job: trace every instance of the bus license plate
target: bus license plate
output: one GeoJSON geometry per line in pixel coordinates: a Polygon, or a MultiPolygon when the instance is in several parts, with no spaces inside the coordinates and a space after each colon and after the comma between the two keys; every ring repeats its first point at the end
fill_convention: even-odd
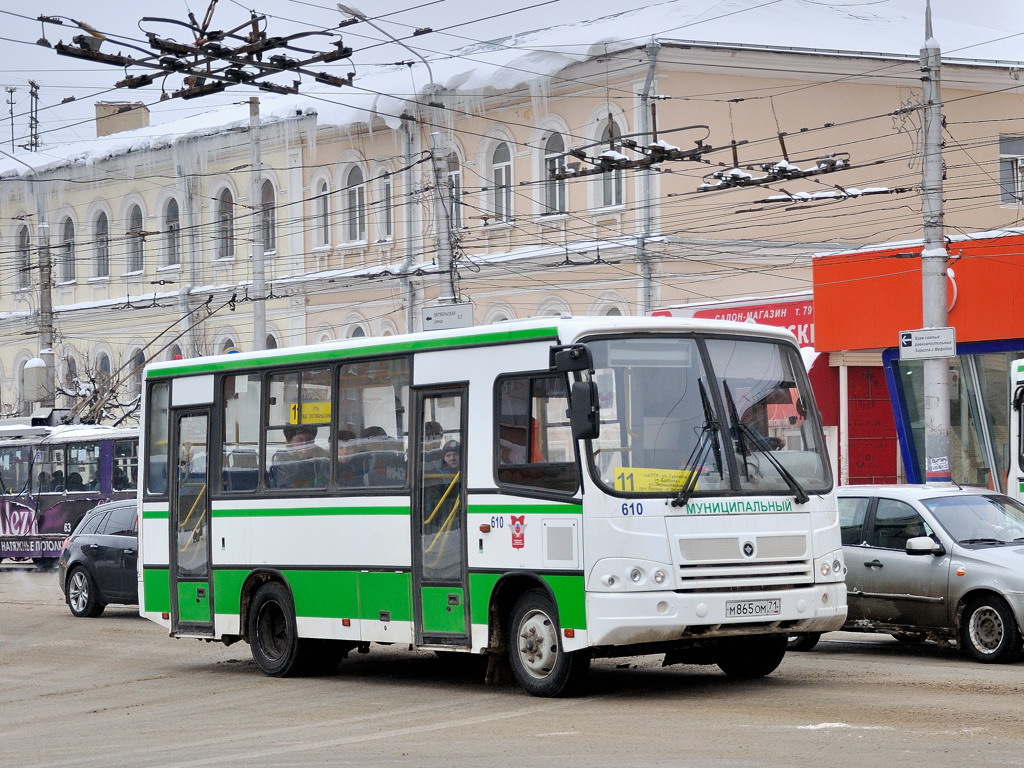
{"type": "Polygon", "coordinates": [[[738,601],[726,601],[725,614],[727,618],[759,617],[780,615],[781,609],[781,599],[768,599],[766,600],[738,601]]]}

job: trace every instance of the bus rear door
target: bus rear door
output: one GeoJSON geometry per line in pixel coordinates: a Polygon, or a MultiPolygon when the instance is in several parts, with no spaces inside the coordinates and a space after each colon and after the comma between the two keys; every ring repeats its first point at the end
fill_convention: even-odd
{"type": "Polygon", "coordinates": [[[412,501],[413,585],[417,645],[469,645],[466,545],[465,469],[467,454],[465,447],[465,387],[448,387],[417,391],[416,401],[418,449],[413,451],[415,479],[412,501]]]}
{"type": "Polygon", "coordinates": [[[171,490],[170,518],[172,591],[172,631],[176,634],[213,636],[213,606],[210,539],[210,499],[208,481],[209,433],[210,418],[209,409],[189,408],[175,411],[173,422],[173,441],[171,456],[178,457],[178,467],[171,490]]]}

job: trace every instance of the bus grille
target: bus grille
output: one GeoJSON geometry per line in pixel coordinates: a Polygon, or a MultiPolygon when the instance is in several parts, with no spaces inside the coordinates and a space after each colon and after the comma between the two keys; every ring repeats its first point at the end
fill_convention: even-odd
{"type": "Polygon", "coordinates": [[[707,538],[679,538],[679,549],[683,559],[679,564],[679,590],[685,592],[724,591],[764,591],[804,586],[814,583],[813,563],[807,556],[807,536],[789,534],[707,538]]]}

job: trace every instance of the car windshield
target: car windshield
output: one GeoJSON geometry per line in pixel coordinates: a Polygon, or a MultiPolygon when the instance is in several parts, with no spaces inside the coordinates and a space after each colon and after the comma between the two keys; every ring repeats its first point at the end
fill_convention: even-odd
{"type": "Polygon", "coordinates": [[[1009,498],[998,494],[984,495],[966,495],[944,496],[921,501],[932,513],[941,526],[960,544],[1003,544],[1024,542],[1024,506],[1009,498]]]}
{"type": "Polygon", "coordinates": [[[805,370],[795,347],[766,339],[719,337],[697,335],[597,338],[587,342],[593,353],[600,408],[601,434],[593,443],[592,461],[600,481],[607,487],[622,494],[672,495],[681,506],[693,495],[724,494],[791,494],[799,502],[807,501],[807,493],[825,492],[832,486],[816,411],[807,405],[811,402],[805,370]]]}

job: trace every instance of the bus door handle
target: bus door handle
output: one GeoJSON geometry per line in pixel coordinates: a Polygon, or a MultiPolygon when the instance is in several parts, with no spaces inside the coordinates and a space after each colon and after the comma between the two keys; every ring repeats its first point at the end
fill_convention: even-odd
{"type": "Polygon", "coordinates": [[[877,559],[871,561],[865,561],[864,563],[865,567],[872,568],[880,568],[884,567],[882,562],[877,559]]]}

